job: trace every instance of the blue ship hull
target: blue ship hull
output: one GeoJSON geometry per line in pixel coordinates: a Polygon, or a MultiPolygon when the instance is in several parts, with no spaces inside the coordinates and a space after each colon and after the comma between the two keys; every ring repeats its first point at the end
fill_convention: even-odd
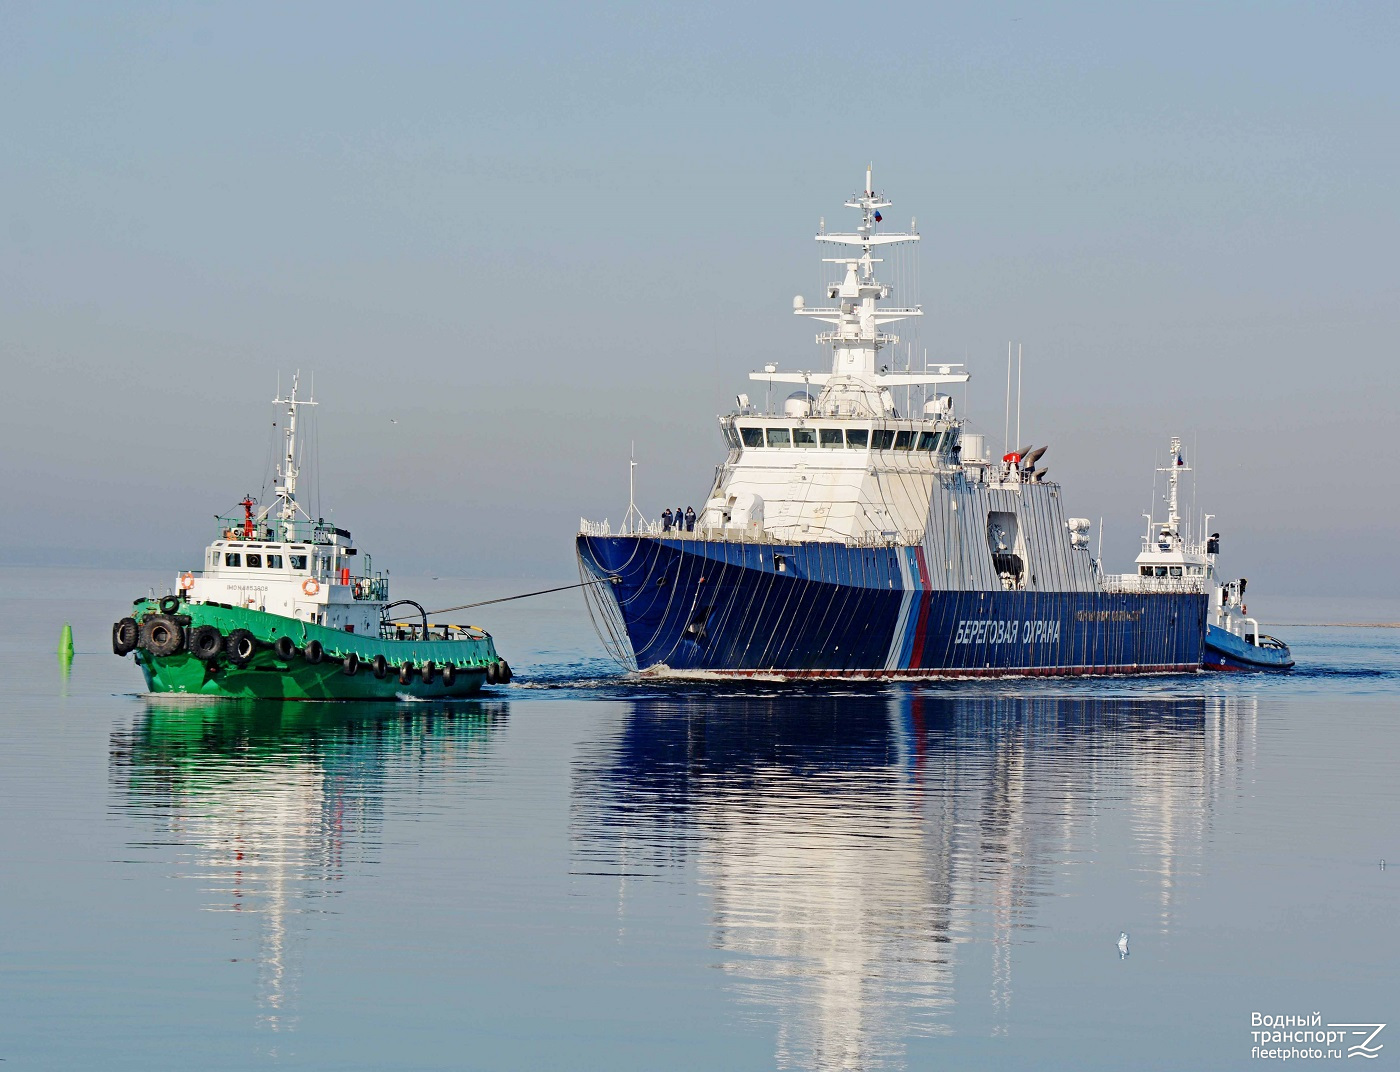
{"type": "Polygon", "coordinates": [[[1244,639],[1216,626],[1210,625],[1207,629],[1203,659],[1203,667],[1210,670],[1237,671],[1288,670],[1295,665],[1289,648],[1280,641],[1274,641],[1279,647],[1265,647],[1247,643],[1244,639]]]}
{"type": "Polygon", "coordinates": [[[1205,594],[934,590],[919,583],[930,575],[918,546],[859,548],[832,543],[760,544],[690,538],[579,535],[576,550],[585,574],[609,581],[596,587],[612,622],[624,630],[638,668],[739,676],[776,674],[787,677],[968,677],[1195,672],[1201,666],[1208,608],[1205,594]]]}

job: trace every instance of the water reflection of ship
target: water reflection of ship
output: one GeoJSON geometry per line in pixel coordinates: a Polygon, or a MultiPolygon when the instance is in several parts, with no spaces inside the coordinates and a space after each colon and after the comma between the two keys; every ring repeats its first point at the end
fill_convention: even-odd
{"type": "Polygon", "coordinates": [[[193,868],[184,874],[202,883],[208,911],[250,914],[258,918],[257,992],[258,1026],[275,1033],[295,1028],[299,962],[296,949],[307,928],[296,917],[321,911],[317,900],[339,893],[347,868],[377,858],[384,783],[395,761],[420,768],[434,758],[460,765],[464,754],[484,746],[493,729],[505,719],[509,705],[498,702],[455,702],[447,707],[415,705],[386,710],[382,704],[266,703],[219,702],[195,705],[151,703],[132,728],[115,731],[111,743],[111,770],[125,812],[154,821],[168,831],[177,845],[192,848],[193,868]]]}
{"type": "Polygon", "coordinates": [[[780,1067],[840,1068],[902,1065],[906,1038],[949,1032],[953,1000],[974,1007],[984,999],[991,1031],[1002,1034],[1011,1019],[1013,943],[1068,862],[1098,849],[1102,814],[1122,802],[1129,814],[1132,865],[1153,886],[1162,930],[1170,930],[1181,873],[1197,866],[1216,800],[1237,779],[1254,731],[1251,701],[1195,698],[1164,699],[936,697],[901,695],[635,702],[620,735],[579,760],[575,781],[574,849],[589,871],[616,872],[631,882],[693,862],[712,903],[715,946],[741,1000],[774,1015],[780,1067]]]}

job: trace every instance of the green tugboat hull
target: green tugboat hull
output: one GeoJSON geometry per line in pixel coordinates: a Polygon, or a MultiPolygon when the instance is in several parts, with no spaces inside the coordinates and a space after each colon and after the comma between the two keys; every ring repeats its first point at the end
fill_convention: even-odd
{"type": "MultiPolygon", "coordinates": [[[[213,626],[225,641],[224,650],[212,658],[198,658],[184,642],[177,653],[160,656],[141,646],[132,652],[144,675],[149,692],[240,699],[293,700],[442,700],[476,695],[504,664],[497,654],[491,638],[394,640],[353,634],[270,613],[211,604],[183,603],[176,619],[187,639],[201,626],[213,626]],[[241,665],[236,665],[227,649],[227,640],[237,629],[252,634],[254,651],[241,665]],[[288,637],[296,651],[284,660],[275,649],[280,638],[288,637]],[[375,676],[376,663],[384,676],[375,676]]],[[[142,621],[158,610],[157,603],[143,599],[132,608],[135,620],[142,621]]]]}

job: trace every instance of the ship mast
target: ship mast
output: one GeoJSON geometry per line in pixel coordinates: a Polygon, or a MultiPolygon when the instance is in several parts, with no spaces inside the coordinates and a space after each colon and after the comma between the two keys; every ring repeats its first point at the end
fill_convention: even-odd
{"type": "Polygon", "coordinates": [[[815,337],[817,344],[833,346],[831,373],[765,371],[751,374],[750,379],[820,385],[824,388],[817,404],[818,411],[830,415],[893,416],[893,400],[888,388],[966,382],[968,375],[943,364],[936,371],[889,373],[878,370],[877,355],[882,348],[898,342],[900,337],[879,330],[886,324],[924,314],[920,305],[879,307],[879,303],[891,297],[892,287],[876,279],[874,266],[883,260],[872,255],[876,247],[911,244],[922,240],[918,232],[881,232],[882,211],[893,203],[874,189],[872,167],[866,167],[864,188],[846,201],[844,206],[860,210],[861,220],[854,232],[836,233],[822,229],[815,237],[818,242],[850,248],[851,255],[823,258],[823,262],[845,267],[843,281],[827,285],[825,298],[839,302],[833,307],[808,307],[800,295],[793,301],[793,312],[833,326],[815,337]]]}
{"type": "Polygon", "coordinates": [[[1193,471],[1185,463],[1182,453],[1182,445],[1180,437],[1173,437],[1170,442],[1170,461],[1168,466],[1164,468],[1159,467],[1158,471],[1168,473],[1168,503],[1169,513],[1165,530],[1175,546],[1179,546],[1182,540],[1179,528],[1180,521],[1178,491],[1180,473],[1193,471]]]}
{"type": "Polygon", "coordinates": [[[309,516],[296,500],[296,487],[300,469],[297,452],[297,408],[303,406],[313,406],[317,404],[313,399],[301,400],[297,398],[300,372],[294,374],[290,396],[274,398],[274,405],[286,405],[287,413],[285,425],[283,457],[277,468],[278,483],[274,490],[277,503],[276,515],[281,523],[283,538],[288,541],[295,540],[294,524],[299,513],[309,521],[309,516]]]}

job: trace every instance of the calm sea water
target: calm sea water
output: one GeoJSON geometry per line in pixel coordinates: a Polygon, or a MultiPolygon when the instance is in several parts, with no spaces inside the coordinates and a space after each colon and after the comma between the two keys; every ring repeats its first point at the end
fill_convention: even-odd
{"type": "MultiPolygon", "coordinates": [[[[141,697],[138,670],[108,650],[110,622],[162,575],[4,569],[0,734],[0,1055],[7,1068],[628,1069],[1251,1068],[1251,1013],[1320,1016],[1323,1023],[1390,1023],[1371,1069],[1400,1064],[1400,785],[1400,630],[1279,627],[1300,663],[1293,675],[819,688],[670,685],[626,681],[601,656],[576,592],[475,611],[517,670],[517,682],[469,704],[267,706],[157,702],[141,697]],[[79,653],[65,677],[53,653],[62,621],[73,622],[79,653]]],[[[431,588],[443,605],[523,588],[442,580],[431,588]]]]}

